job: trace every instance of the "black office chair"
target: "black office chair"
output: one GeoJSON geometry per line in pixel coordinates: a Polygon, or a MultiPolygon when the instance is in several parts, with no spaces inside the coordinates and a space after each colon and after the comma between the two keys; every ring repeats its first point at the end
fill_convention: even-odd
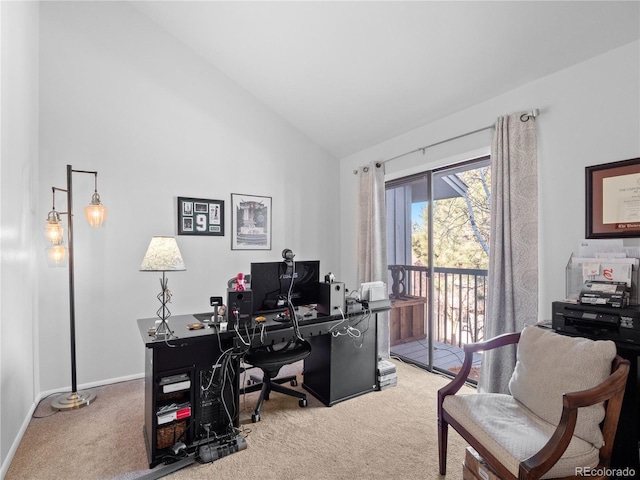
{"type": "MultiPolygon", "coordinates": [[[[311,354],[311,344],[303,339],[299,331],[295,310],[290,296],[293,285],[294,271],[294,253],[289,249],[282,250],[282,256],[287,267],[286,271],[291,277],[291,285],[287,301],[291,318],[291,322],[294,328],[295,338],[290,341],[272,345],[263,345],[250,348],[244,357],[244,362],[254,367],[260,368],[263,373],[263,377],[250,376],[251,380],[256,383],[243,388],[241,392],[246,393],[261,390],[258,403],[252,415],[252,423],[260,421],[260,411],[264,400],[269,400],[269,395],[273,391],[299,398],[299,404],[302,408],[307,406],[306,394],[283,386],[282,384],[289,382],[293,387],[297,385],[297,376],[291,376],[276,378],[280,370],[284,366],[302,360],[311,354]]],[[[235,279],[230,279],[229,286],[231,289],[235,279]]]]}
{"type": "Polygon", "coordinates": [[[297,379],[295,375],[276,378],[282,367],[304,359],[311,353],[311,346],[306,340],[294,339],[287,343],[281,344],[255,347],[250,349],[244,357],[244,362],[254,367],[260,368],[264,374],[262,378],[252,375],[250,377],[252,384],[241,389],[244,394],[260,390],[258,402],[252,415],[252,423],[260,421],[260,413],[263,402],[268,399],[272,391],[292,396],[299,398],[299,407],[307,407],[307,401],[306,394],[281,385],[288,382],[293,386],[297,386],[297,379]]]}
{"type": "MultiPolygon", "coordinates": [[[[299,398],[299,404],[302,408],[307,406],[306,394],[286,387],[281,384],[289,383],[293,386],[297,386],[297,379],[296,375],[276,378],[282,367],[304,359],[311,353],[311,346],[307,341],[296,338],[287,343],[254,347],[250,348],[244,357],[244,363],[262,370],[263,374],[262,378],[254,375],[250,375],[251,384],[241,388],[240,393],[246,394],[260,390],[258,402],[252,416],[252,423],[260,422],[260,412],[263,402],[269,399],[269,395],[273,391],[299,398]]],[[[238,277],[234,277],[228,280],[228,288],[234,288],[238,277]]],[[[250,283],[251,276],[245,273],[244,278],[246,282],[250,283]]]]}

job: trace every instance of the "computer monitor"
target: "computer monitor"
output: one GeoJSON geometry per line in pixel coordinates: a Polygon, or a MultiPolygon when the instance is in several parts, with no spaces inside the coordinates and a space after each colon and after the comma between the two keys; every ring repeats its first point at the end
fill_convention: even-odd
{"type": "MultiPolygon", "coordinates": [[[[251,288],[253,295],[253,313],[268,313],[282,311],[288,309],[287,296],[291,283],[291,270],[284,261],[279,262],[267,262],[251,263],[251,288]]],[[[313,304],[318,302],[320,261],[294,261],[294,281],[291,296],[292,302],[294,306],[313,304]]]]}

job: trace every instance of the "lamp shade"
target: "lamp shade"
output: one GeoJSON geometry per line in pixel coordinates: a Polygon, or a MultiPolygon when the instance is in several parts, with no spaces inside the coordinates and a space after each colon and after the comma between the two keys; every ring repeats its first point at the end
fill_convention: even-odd
{"type": "Polygon", "coordinates": [[[88,223],[93,227],[98,227],[102,225],[107,218],[108,210],[105,206],[101,204],[99,195],[97,192],[93,194],[91,204],[85,207],[85,217],[88,223]]]}
{"type": "Polygon", "coordinates": [[[174,237],[160,236],[153,236],[140,267],[140,271],[177,271],[186,270],[186,268],[176,241],[174,237]]]}
{"type": "Polygon", "coordinates": [[[47,223],[44,231],[45,237],[51,245],[60,245],[63,241],[63,237],[64,233],[62,223],[60,219],[59,214],[53,209],[48,216],[47,223]]]}
{"type": "Polygon", "coordinates": [[[67,247],[61,243],[59,244],[54,244],[50,245],[45,249],[45,253],[47,261],[49,267],[66,267],[68,260],[68,252],[67,247]]]}

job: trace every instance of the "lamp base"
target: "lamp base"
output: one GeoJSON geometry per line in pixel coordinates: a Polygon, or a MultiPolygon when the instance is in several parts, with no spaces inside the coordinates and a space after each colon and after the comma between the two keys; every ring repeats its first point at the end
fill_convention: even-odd
{"type": "Polygon", "coordinates": [[[165,319],[161,319],[160,321],[156,321],[156,325],[155,329],[154,338],[162,337],[166,339],[172,338],[174,332],[170,329],[169,325],[165,319]]]}
{"type": "Polygon", "coordinates": [[[97,396],[96,392],[93,390],[85,390],[83,391],[66,393],[59,396],[52,401],[51,407],[56,410],[63,411],[81,408],[87,406],[95,400],[97,396]]]}

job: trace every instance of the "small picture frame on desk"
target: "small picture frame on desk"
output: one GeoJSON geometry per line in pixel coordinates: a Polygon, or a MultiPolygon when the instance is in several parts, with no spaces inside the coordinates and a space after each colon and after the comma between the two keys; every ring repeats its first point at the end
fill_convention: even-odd
{"type": "Polygon", "coordinates": [[[607,238],[640,237],[640,158],[586,167],[586,239],[607,238]]]}
{"type": "Polygon", "coordinates": [[[177,201],[178,219],[178,235],[194,235],[217,236],[224,236],[225,231],[224,208],[224,200],[214,200],[186,197],[178,197],[177,201]]]}
{"type": "Polygon", "coordinates": [[[271,238],[272,198],[262,196],[239,194],[231,193],[232,225],[232,250],[271,250],[271,238]]]}

